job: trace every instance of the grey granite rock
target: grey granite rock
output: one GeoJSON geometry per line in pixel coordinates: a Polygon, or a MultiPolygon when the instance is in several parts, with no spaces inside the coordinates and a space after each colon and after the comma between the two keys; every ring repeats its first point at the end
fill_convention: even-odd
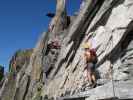
{"type": "Polygon", "coordinates": [[[1,89],[0,90],[0,100],[31,100],[35,97],[43,100],[48,95],[48,100],[52,100],[51,98],[59,100],[69,100],[73,99],[80,100],[93,100],[113,98],[116,96],[119,99],[133,99],[133,94],[132,96],[133,88],[133,27],[133,12],[133,4],[132,0],[84,0],[78,13],[68,28],[65,27],[66,21],[66,13],[62,16],[61,16],[64,10],[65,12],[64,1],[60,2],[58,0],[56,16],[52,19],[51,24],[55,25],[54,29],[50,32],[43,33],[36,46],[33,51],[28,64],[23,65],[19,72],[13,78],[13,75],[9,75],[5,80],[1,89]],[[86,81],[85,73],[84,69],[86,65],[85,60],[83,56],[84,50],[82,46],[84,42],[92,38],[95,40],[96,52],[98,57],[98,61],[96,65],[97,84],[95,88],[88,88],[88,81],[86,81]],[[48,48],[50,41],[54,39],[55,34],[57,34],[59,41],[60,39],[61,49],[54,49],[48,48]],[[59,18],[59,21],[55,20],[59,18]],[[61,8],[61,10],[57,10],[61,8]]]}

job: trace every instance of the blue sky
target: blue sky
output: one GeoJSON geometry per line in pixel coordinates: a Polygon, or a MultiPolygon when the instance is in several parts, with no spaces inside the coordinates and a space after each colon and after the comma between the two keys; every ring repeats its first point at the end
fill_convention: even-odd
{"type": "MultiPolygon", "coordinates": [[[[42,32],[47,30],[48,22],[49,24],[50,19],[45,16],[45,15],[48,11],[53,12],[55,12],[55,0],[0,0],[0,64],[4,66],[5,66],[5,70],[7,71],[9,62],[12,56],[16,50],[20,49],[33,48],[42,32]]],[[[71,15],[76,11],[78,10],[81,0],[67,0],[67,10],[69,15],[71,15]]]]}

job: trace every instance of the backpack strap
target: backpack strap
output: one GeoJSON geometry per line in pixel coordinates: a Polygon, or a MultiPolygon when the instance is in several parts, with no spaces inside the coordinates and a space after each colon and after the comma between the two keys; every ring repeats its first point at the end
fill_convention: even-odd
{"type": "Polygon", "coordinates": [[[90,52],[92,57],[92,61],[95,65],[96,64],[98,60],[97,57],[96,50],[94,49],[90,49],[90,52]]]}
{"type": "Polygon", "coordinates": [[[91,55],[96,56],[96,50],[94,49],[90,49],[90,51],[91,55]]]}

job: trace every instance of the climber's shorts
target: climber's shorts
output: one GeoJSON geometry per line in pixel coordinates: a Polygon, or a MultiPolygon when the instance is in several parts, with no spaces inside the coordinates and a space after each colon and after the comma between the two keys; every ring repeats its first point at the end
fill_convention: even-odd
{"type": "Polygon", "coordinates": [[[91,63],[87,63],[83,74],[84,77],[87,77],[89,71],[90,73],[90,70],[92,74],[93,73],[95,72],[95,64],[91,63]]]}
{"type": "Polygon", "coordinates": [[[89,71],[95,71],[95,64],[89,62],[88,64],[87,62],[86,69],[89,71]]]}

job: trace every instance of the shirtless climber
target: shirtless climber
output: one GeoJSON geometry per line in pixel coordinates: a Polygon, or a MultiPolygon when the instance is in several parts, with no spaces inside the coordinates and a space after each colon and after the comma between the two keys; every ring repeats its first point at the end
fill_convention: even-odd
{"type": "Polygon", "coordinates": [[[61,46],[60,41],[59,39],[55,37],[52,41],[49,42],[51,43],[48,43],[49,48],[52,49],[60,49],[61,46]]]}
{"type": "Polygon", "coordinates": [[[84,45],[84,51],[85,49],[84,56],[86,61],[86,65],[85,70],[87,74],[86,77],[90,84],[90,86],[95,87],[96,83],[95,70],[95,65],[97,62],[97,57],[96,52],[94,48],[91,48],[91,43],[90,42],[86,42],[84,45]]]}

